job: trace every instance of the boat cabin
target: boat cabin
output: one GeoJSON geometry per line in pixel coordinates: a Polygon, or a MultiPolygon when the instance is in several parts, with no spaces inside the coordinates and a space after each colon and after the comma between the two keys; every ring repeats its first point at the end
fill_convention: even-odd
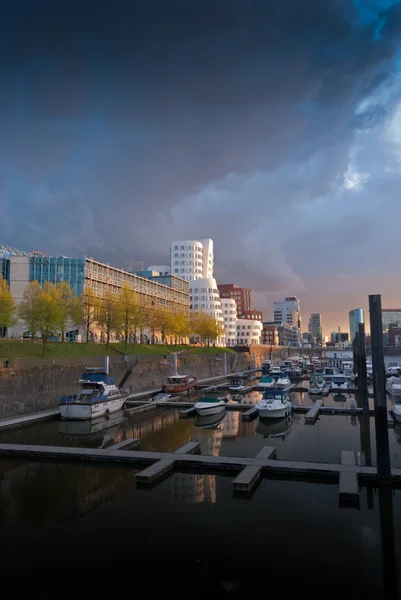
{"type": "Polygon", "coordinates": [[[287,402],[289,399],[289,393],[283,390],[277,389],[275,390],[266,390],[263,395],[263,399],[268,401],[279,400],[283,403],[287,402]]]}
{"type": "Polygon", "coordinates": [[[185,384],[189,382],[189,376],[187,375],[174,375],[167,378],[167,384],[170,385],[180,385],[185,384]]]}

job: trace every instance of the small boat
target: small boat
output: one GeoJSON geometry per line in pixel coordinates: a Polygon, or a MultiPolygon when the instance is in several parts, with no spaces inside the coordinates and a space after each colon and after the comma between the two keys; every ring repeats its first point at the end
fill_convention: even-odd
{"type": "Polygon", "coordinates": [[[332,377],[331,385],[331,389],[348,390],[349,387],[348,384],[347,378],[343,375],[336,375],[332,377]]]}
{"type": "Polygon", "coordinates": [[[391,365],[389,365],[386,369],[385,373],[387,377],[395,376],[395,377],[399,376],[401,370],[399,366],[391,365]]]}
{"type": "Polygon", "coordinates": [[[270,375],[268,375],[261,378],[258,383],[258,387],[263,388],[273,388],[276,384],[275,379],[270,375]]]}
{"type": "Polygon", "coordinates": [[[392,410],[394,418],[397,423],[401,423],[401,403],[400,401],[396,399],[393,405],[392,410]]]}
{"type": "Polygon", "coordinates": [[[280,375],[282,376],[279,376],[275,384],[277,388],[284,388],[288,387],[291,383],[289,378],[288,375],[284,374],[280,375]]]}
{"type": "Polygon", "coordinates": [[[282,389],[277,389],[271,390],[265,390],[263,397],[255,406],[261,418],[269,418],[274,419],[286,417],[291,414],[292,408],[292,401],[291,403],[289,392],[282,389]]]}
{"type": "Polygon", "coordinates": [[[401,394],[401,378],[397,377],[390,377],[387,381],[386,386],[387,392],[392,396],[400,396],[401,394]]]}
{"type": "Polygon", "coordinates": [[[198,415],[202,416],[207,415],[214,415],[220,413],[225,410],[226,406],[225,398],[221,397],[219,393],[210,392],[204,396],[195,403],[194,407],[198,415]]]}
{"type": "Polygon", "coordinates": [[[194,426],[200,429],[212,429],[217,427],[225,417],[224,411],[220,411],[222,412],[216,414],[202,415],[203,416],[198,415],[195,417],[194,426]]]}
{"type": "Polygon", "coordinates": [[[197,377],[193,377],[186,375],[182,375],[176,374],[167,378],[167,382],[162,385],[162,391],[170,394],[175,393],[183,393],[188,392],[195,387],[198,381],[197,377]]]}
{"type": "Polygon", "coordinates": [[[301,377],[302,375],[302,371],[300,367],[294,367],[293,371],[292,372],[294,377],[301,377]]]}
{"type": "Polygon", "coordinates": [[[308,394],[315,395],[317,395],[322,394],[323,390],[323,386],[319,385],[318,382],[314,381],[310,383],[308,387],[308,394]]]}
{"type": "Polygon", "coordinates": [[[122,390],[116,386],[114,378],[108,375],[104,368],[87,367],[85,373],[83,373],[79,381],[81,388],[79,395],[66,396],[59,399],[61,419],[91,419],[101,417],[117,411],[121,409],[129,393],[122,390]]]}
{"type": "Polygon", "coordinates": [[[269,374],[273,376],[280,376],[282,374],[281,367],[279,366],[274,366],[276,367],[272,367],[269,374]]]}
{"type": "Polygon", "coordinates": [[[234,379],[231,386],[229,388],[230,391],[243,391],[247,389],[247,386],[244,385],[242,379],[234,379]]]}
{"type": "Polygon", "coordinates": [[[162,392],[159,392],[151,398],[151,401],[156,402],[164,402],[168,401],[171,397],[171,394],[166,393],[162,392]]]}
{"type": "Polygon", "coordinates": [[[272,367],[272,361],[268,359],[264,359],[261,366],[262,370],[262,373],[265,374],[269,373],[272,367]]]}

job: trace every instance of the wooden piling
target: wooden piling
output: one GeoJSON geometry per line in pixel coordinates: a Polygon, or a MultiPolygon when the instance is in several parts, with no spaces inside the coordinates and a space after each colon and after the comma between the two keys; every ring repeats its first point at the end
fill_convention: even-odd
{"type": "Polygon", "coordinates": [[[385,376],[382,321],[381,295],[369,295],[370,324],[371,334],[372,365],[373,377],[375,417],[377,464],[378,479],[380,483],[391,483],[391,468],[389,446],[387,415],[386,381],[385,376]]]}

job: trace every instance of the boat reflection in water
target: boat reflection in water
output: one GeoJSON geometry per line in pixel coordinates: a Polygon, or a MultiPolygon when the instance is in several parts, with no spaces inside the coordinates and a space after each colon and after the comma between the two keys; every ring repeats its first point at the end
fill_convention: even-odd
{"type": "Polygon", "coordinates": [[[280,438],[283,440],[288,436],[291,430],[292,424],[292,418],[293,417],[289,416],[283,419],[272,421],[268,421],[260,419],[255,431],[259,434],[266,438],[280,438]]]}
{"type": "Polygon", "coordinates": [[[102,448],[114,443],[114,439],[120,429],[121,424],[125,423],[128,420],[121,409],[120,411],[113,413],[108,417],[101,417],[94,420],[60,420],[59,429],[59,433],[71,438],[72,436],[78,442],[80,437],[92,440],[98,440],[102,443],[98,446],[102,448]]]}
{"type": "Polygon", "coordinates": [[[217,427],[223,420],[226,414],[226,411],[221,412],[223,413],[201,416],[196,416],[194,423],[195,427],[202,429],[212,429],[217,427]]]}

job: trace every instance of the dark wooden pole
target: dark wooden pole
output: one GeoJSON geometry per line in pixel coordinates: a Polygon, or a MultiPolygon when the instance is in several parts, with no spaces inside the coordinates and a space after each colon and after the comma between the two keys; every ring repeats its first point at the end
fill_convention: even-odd
{"type": "Polygon", "coordinates": [[[387,399],[386,395],[384,358],[383,345],[382,322],[381,295],[369,295],[370,324],[371,334],[372,362],[374,396],[375,418],[377,463],[378,477],[379,483],[391,483],[391,471],[387,416],[387,399]]]}
{"type": "Polygon", "coordinates": [[[361,322],[358,326],[359,340],[359,369],[360,371],[358,381],[358,387],[361,394],[362,406],[364,413],[369,413],[369,404],[368,389],[367,380],[366,357],[365,325],[361,322]]]}

